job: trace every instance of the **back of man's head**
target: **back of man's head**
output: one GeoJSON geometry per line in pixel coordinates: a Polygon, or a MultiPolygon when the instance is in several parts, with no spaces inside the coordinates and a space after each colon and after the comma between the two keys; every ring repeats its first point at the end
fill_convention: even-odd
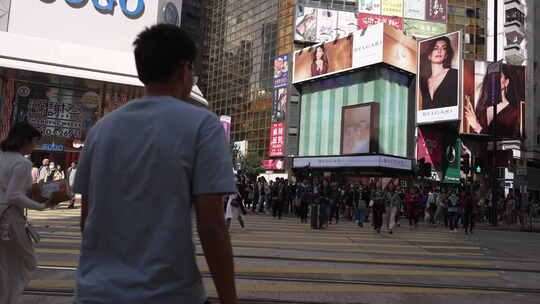
{"type": "Polygon", "coordinates": [[[165,24],[159,24],[148,28],[139,34],[133,44],[135,48],[134,52],[139,79],[146,85],[154,83],[167,83],[178,69],[182,63],[187,63],[191,64],[195,60],[197,53],[196,45],[186,32],[177,26],[165,24]]]}

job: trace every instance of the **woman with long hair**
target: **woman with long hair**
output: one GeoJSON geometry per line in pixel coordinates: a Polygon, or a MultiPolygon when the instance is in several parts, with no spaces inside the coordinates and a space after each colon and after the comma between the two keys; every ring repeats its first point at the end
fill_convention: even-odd
{"type": "MultiPolygon", "coordinates": [[[[524,96],[520,96],[519,78],[514,68],[503,63],[500,76],[500,91],[501,97],[496,106],[497,116],[496,120],[497,128],[497,135],[504,137],[520,137],[519,108],[520,99],[524,96]]],[[[480,96],[475,109],[469,96],[465,96],[465,116],[471,128],[471,131],[478,134],[491,134],[493,126],[493,106],[489,97],[489,93],[491,88],[487,73],[483,81],[480,96]]]]}
{"type": "MultiPolygon", "coordinates": [[[[52,202],[42,203],[29,198],[27,194],[32,188],[32,162],[23,156],[32,153],[36,143],[41,137],[41,133],[27,122],[18,122],[10,130],[6,139],[0,143],[0,269],[0,304],[15,304],[29,281],[31,273],[36,268],[36,261],[33,247],[23,209],[43,210],[53,206],[52,202]]],[[[37,193],[33,193],[34,197],[44,200],[37,193]]]]}
{"type": "Polygon", "coordinates": [[[328,73],[329,67],[329,62],[325,49],[324,44],[321,44],[315,48],[315,50],[312,56],[311,73],[312,77],[325,74],[328,73]]]}
{"type": "Polygon", "coordinates": [[[457,106],[458,100],[458,71],[452,68],[452,61],[455,53],[452,47],[450,39],[446,36],[442,36],[425,43],[429,43],[427,50],[421,55],[420,84],[420,89],[422,100],[422,110],[454,106],[457,106]]]}

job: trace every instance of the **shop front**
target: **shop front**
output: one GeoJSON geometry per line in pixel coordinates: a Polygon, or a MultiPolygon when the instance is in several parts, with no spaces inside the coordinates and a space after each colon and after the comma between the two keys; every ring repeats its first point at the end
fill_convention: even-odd
{"type": "MultiPolygon", "coordinates": [[[[165,20],[162,7],[169,2],[175,2],[181,8],[181,1],[174,0],[158,1],[106,1],[107,5],[74,1],[37,1],[8,1],[8,10],[1,18],[7,18],[0,28],[0,38],[2,45],[0,52],[0,100],[1,138],[7,136],[10,126],[19,121],[28,121],[42,132],[43,136],[32,156],[32,161],[37,164],[46,157],[65,168],[78,158],[88,131],[99,119],[133,99],[144,96],[143,84],[138,80],[132,48],[132,42],[141,30],[158,22],[175,22],[179,25],[179,20],[165,20]]],[[[192,92],[190,102],[203,106],[208,105],[196,85],[192,92]]]]}

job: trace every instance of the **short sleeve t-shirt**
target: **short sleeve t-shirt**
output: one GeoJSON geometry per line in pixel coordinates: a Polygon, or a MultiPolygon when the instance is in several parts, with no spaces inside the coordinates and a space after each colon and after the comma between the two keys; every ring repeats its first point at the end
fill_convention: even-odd
{"type": "Polygon", "coordinates": [[[203,194],[226,194],[235,192],[232,163],[223,128],[214,114],[171,97],[147,97],[129,103],[99,120],[89,133],[79,163],[74,190],[88,197],[89,201],[88,215],[83,236],[80,260],[77,276],[75,303],[175,303],[204,303],[206,296],[201,276],[196,264],[194,244],[192,238],[192,196],[203,194]]]}

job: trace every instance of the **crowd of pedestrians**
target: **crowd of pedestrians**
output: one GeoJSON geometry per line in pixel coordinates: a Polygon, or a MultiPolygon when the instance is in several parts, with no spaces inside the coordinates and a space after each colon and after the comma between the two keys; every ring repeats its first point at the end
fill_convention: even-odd
{"type": "MultiPolygon", "coordinates": [[[[237,179],[238,193],[235,197],[235,206],[245,215],[249,209],[254,214],[268,214],[280,220],[284,214],[297,217],[303,223],[311,223],[313,228],[323,229],[343,219],[354,222],[361,227],[370,222],[373,229],[379,233],[384,229],[391,234],[403,218],[411,229],[417,229],[421,221],[433,227],[443,227],[452,232],[458,232],[460,226],[466,234],[473,233],[476,222],[489,223],[492,216],[492,205],[489,196],[481,197],[476,193],[450,185],[423,187],[416,186],[404,188],[391,183],[382,188],[381,184],[372,183],[365,185],[358,183],[339,183],[326,180],[314,181],[305,180],[299,183],[280,178],[268,182],[263,176],[253,181],[241,175],[237,179]]],[[[515,224],[526,225],[534,206],[529,196],[521,194],[516,190],[511,190],[506,197],[501,195],[498,201],[498,220],[509,225],[515,224]]]]}

